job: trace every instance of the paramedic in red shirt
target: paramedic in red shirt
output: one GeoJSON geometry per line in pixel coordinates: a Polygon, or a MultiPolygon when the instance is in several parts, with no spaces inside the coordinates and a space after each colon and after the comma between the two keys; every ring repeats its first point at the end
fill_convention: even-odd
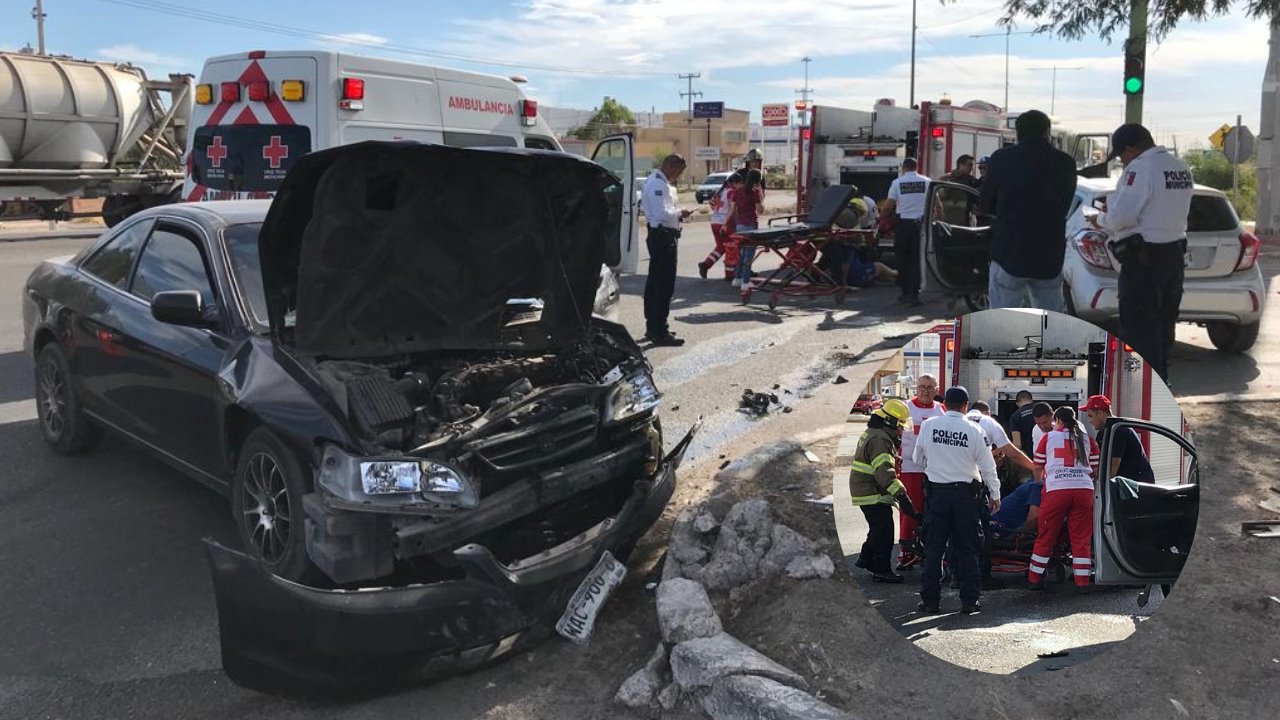
{"type": "Polygon", "coordinates": [[[725,281],[730,283],[736,276],[736,258],[733,259],[734,265],[730,264],[730,258],[726,256],[726,245],[729,234],[726,220],[730,204],[729,197],[733,190],[741,187],[745,181],[746,171],[738,170],[730,176],[711,199],[711,229],[715,247],[698,266],[700,276],[706,280],[709,271],[721,258],[725,256],[725,281]]]}
{"type": "Polygon", "coordinates": [[[1094,478],[1097,474],[1099,451],[1097,443],[1078,421],[1074,409],[1064,405],[1054,412],[1054,429],[1041,437],[1035,451],[1034,460],[1044,471],[1044,484],[1037,524],[1037,536],[1032,553],[1028,576],[1028,590],[1043,590],[1044,575],[1053,547],[1057,544],[1065,517],[1070,540],[1073,574],[1077,592],[1088,592],[1092,567],[1091,540],[1093,525],[1094,478]]]}
{"type": "MultiPolygon", "coordinates": [[[[946,414],[944,406],[934,400],[939,387],[936,377],[930,374],[923,374],[918,377],[915,396],[907,404],[912,422],[912,432],[904,434],[901,453],[901,470],[899,477],[914,508],[925,508],[924,490],[926,479],[925,468],[914,460],[913,453],[920,427],[925,419],[932,417],[940,417],[946,414]]],[[[904,513],[900,513],[899,530],[900,547],[899,570],[909,569],[918,565],[923,559],[908,549],[916,538],[918,524],[914,518],[904,513]]]]}

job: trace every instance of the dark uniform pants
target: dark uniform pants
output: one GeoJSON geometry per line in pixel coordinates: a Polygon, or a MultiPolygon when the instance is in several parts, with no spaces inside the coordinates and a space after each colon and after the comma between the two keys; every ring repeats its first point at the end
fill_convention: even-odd
{"type": "Polygon", "coordinates": [[[1121,339],[1128,344],[1167,382],[1169,357],[1174,343],[1176,324],[1183,292],[1185,241],[1165,244],[1143,244],[1138,256],[1129,262],[1122,263],[1119,279],[1118,293],[1121,339]]]}
{"type": "Polygon", "coordinates": [[[928,482],[926,494],[925,540],[925,559],[922,571],[920,597],[926,604],[935,605],[939,602],[941,590],[942,560],[947,555],[948,543],[952,546],[952,572],[956,574],[960,587],[961,603],[970,604],[978,601],[981,589],[981,581],[978,564],[982,540],[980,503],[970,483],[941,484],[928,482]]]}
{"type": "Polygon", "coordinates": [[[920,248],[921,242],[919,221],[900,218],[897,222],[895,236],[895,252],[899,266],[898,284],[904,295],[911,296],[919,293],[921,285],[920,268],[920,248]]]}
{"type": "Polygon", "coordinates": [[[651,336],[663,335],[669,332],[668,321],[671,300],[675,285],[678,248],[679,230],[669,228],[649,226],[646,242],[650,257],[649,268],[644,291],[644,309],[646,324],[646,335],[651,336]]]}
{"type": "Polygon", "coordinates": [[[860,559],[874,574],[890,574],[892,570],[890,558],[894,544],[893,507],[885,504],[861,505],[860,506],[868,524],[869,530],[860,552],[860,559]]]}

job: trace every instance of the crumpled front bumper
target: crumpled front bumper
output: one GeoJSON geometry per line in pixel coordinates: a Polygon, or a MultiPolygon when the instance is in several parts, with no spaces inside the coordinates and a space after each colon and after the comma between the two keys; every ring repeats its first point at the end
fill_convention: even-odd
{"type": "Polygon", "coordinates": [[[290,695],[340,697],[372,694],[479,667],[548,636],[579,584],[606,550],[629,548],[659,518],[675,489],[676,471],[696,430],[695,426],[666,457],[653,477],[639,482],[619,513],[555,548],[511,566],[501,564],[485,547],[471,543],[453,552],[465,575],[463,579],[406,587],[351,590],[325,590],[297,584],[267,573],[253,558],[208,539],[206,543],[215,586],[224,670],[236,684],[264,692],[290,695]]]}

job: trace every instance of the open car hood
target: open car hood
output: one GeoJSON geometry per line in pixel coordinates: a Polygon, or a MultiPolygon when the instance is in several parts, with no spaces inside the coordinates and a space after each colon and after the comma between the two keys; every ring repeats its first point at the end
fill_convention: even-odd
{"type": "Polygon", "coordinates": [[[271,206],[261,231],[259,249],[272,334],[304,354],[334,357],[366,357],[436,350],[530,349],[560,345],[580,337],[589,321],[602,263],[616,263],[616,213],[603,190],[617,181],[601,166],[565,153],[510,149],[465,149],[405,142],[364,142],[308,154],[290,170],[271,206]]]}

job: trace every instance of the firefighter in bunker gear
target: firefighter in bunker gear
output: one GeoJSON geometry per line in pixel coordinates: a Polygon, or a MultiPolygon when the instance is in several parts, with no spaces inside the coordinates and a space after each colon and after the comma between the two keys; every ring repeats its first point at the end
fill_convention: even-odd
{"type": "Polygon", "coordinates": [[[868,523],[868,533],[855,565],[872,572],[872,582],[900,583],[905,580],[893,571],[889,562],[894,543],[892,506],[898,501],[904,513],[916,513],[895,470],[903,432],[911,432],[911,415],[904,402],[892,398],[869,416],[867,430],[860,436],[849,477],[850,491],[853,504],[860,507],[868,523]]]}

